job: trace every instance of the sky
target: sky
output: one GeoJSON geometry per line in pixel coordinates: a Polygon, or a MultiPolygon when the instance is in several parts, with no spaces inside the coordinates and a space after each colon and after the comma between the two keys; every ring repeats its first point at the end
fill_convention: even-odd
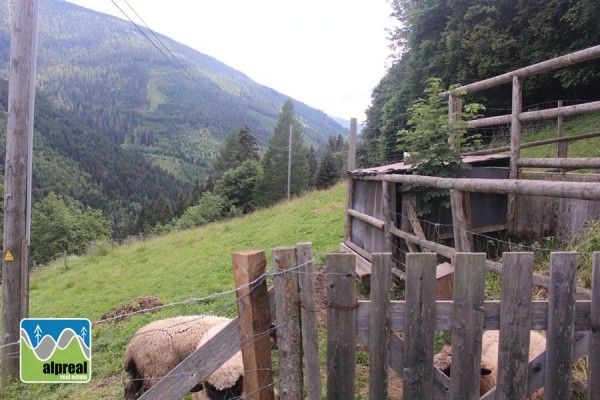
{"type": "Polygon", "coordinates": [[[126,19],[115,3],[135,21],[141,24],[135,15],[136,12],[152,30],[217,59],[247,75],[253,80],[333,116],[346,119],[357,118],[359,124],[365,120],[365,111],[371,103],[372,90],[384,76],[389,65],[388,32],[394,25],[388,0],[253,0],[67,0],[84,7],[126,19]]]}

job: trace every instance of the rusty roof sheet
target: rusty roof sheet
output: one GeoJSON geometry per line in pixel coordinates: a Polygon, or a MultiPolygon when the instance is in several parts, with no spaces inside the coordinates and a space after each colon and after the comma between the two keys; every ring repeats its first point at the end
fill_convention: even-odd
{"type": "MultiPolygon", "coordinates": [[[[393,174],[400,173],[404,174],[415,168],[416,164],[402,162],[376,167],[361,169],[356,169],[348,172],[349,175],[355,176],[374,175],[393,174]]],[[[509,155],[501,154],[491,154],[493,155],[473,156],[463,156],[463,162],[470,165],[491,166],[503,166],[507,168],[510,157],[509,155]]]]}

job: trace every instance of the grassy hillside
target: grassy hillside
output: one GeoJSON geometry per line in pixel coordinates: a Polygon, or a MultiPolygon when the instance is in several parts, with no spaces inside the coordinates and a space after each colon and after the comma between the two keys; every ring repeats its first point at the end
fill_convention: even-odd
{"type": "Polygon", "coordinates": [[[75,385],[15,384],[5,398],[82,399],[120,399],[123,395],[122,355],[131,335],[142,325],[152,320],[173,315],[209,313],[235,317],[234,286],[231,265],[231,254],[236,251],[250,249],[264,249],[270,264],[271,248],[312,241],[316,265],[322,265],[326,253],[336,251],[343,237],[346,184],[339,184],[330,190],[311,193],[304,197],[241,218],[213,224],[197,229],[172,233],[164,237],[132,242],[113,248],[109,246],[97,246],[92,255],[76,258],[69,258],[66,270],[62,261],[33,271],[30,280],[30,318],[59,317],[81,317],[96,322],[112,308],[122,305],[141,296],[156,296],[168,306],[153,314],[132,316],[128,321],[101,323],[93,325],[92,358],[92,383],[75,385]]]}

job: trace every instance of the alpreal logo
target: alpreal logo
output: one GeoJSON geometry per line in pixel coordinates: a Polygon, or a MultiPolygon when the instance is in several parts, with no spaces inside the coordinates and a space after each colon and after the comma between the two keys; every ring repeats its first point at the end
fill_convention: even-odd
{"type": "Polygon", "coordinates": [[[88,319],[78,318],[71,319],[63,318],[53,318],[37,319],[29,318],[21,320],[20,331],[20,379],[26,383],[83,383],[91,381],[91,324],[88,319]]]}

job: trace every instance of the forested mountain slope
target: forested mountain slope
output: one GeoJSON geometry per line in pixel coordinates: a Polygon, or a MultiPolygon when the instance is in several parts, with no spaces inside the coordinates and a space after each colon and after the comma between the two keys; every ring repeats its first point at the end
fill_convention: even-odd
{"type": "MultiPolygon", "coordinates": [[[[142,153],[123,149],[112,143],[105,137],[85,126],[64,112],[56,110],[49,100],[43,95],[38,94],[35,107],[32,196],[34,203],[40,200],[51,192],[74,199],[84,206],[103,210],[104,214],[112,220],[116,236],[119,236],[126,223],[136,217],[142,205],[157,198],[162,194],[168,198],[176,199],[179,192],[190,192],[191,186],[146,160],[142,153]]],[[[7,82],[0,79],[0,121],[2,125],[0,143],[0,164],[4,169],[6,136],[7,82]]]]}
{"type": "MultiPolygon", "coordinates": [[[[222,140],[226,134],[245,125],[265,143],[272,133],[279,110],[287,96],[252,81],[247,76],[209,56],[142,28],[138,30],[132,23],[86,9],[61,0],[40,0],[37,83],[39,91],[58,109],[75,118],[121,148],[140,150],[149,159],[189,183],[203,179],[222,140]]],[[[323,148],[329,136],[345,132],[344,128],[322,112],[299,102],[293,102],[297,115],[302,124],[309,143],[323,148]]],[[[0,4],[0,74],[6,78],[10,45],[10,22],[9,1],[0,4]]]]}

